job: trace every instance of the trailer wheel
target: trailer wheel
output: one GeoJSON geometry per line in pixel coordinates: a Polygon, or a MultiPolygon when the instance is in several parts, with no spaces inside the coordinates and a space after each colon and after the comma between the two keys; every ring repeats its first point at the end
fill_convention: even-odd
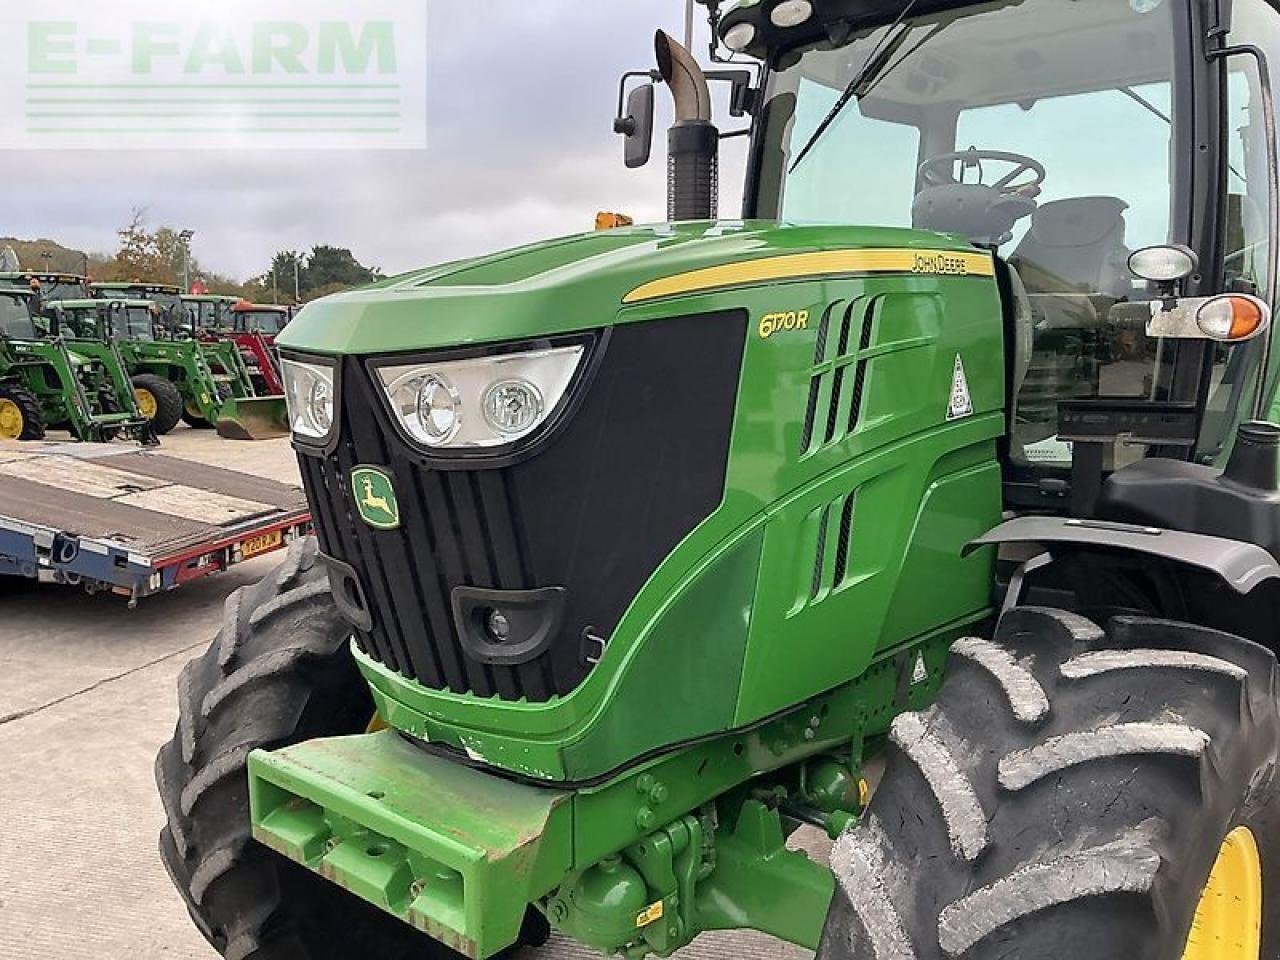
{"type": "Polygon", "coordinates": [[[216,950],[231,960],[339,960],[365,956],[397,960],[439,960],[456,955],[433,940],[252,840],[245,759],[254,748],[276,748],[314,738],[364,732],[373,714],[372,700],[348,650],[349,629],[336,612],[314,538],[294,543],[283,565],[258,585],[238,591],[227,602],[224,626],[207,652],[186,666],[179,681],[180,718],[173,740],[159,751],[154,771],[168,821],[160,836],[161,856],[196,925],[216,950]]]}
{"type": "Polygon", "coordinates": [[[158,435],[165,435],[172,431],[183,415],[183,401],[178,388],[171,382],[161,377],[148,374],[142,374],[133,378],[132,382],[139,409],[143,416],[150,421],[158,435]]]}
{"type": "Polygon", "coordinates": [[[885,778],[862,821],[839,839],[831,858],[838,886],[818,955],[819,960],[1046,960],[1068,956],[1104,960],[1260,960],[1280,956],[1280,813],[1276,768],[1280,731],[1275,656],[1263,647],[1200,627],[1151,619],[1116,618],[1105,632],[1081,616],[1026,607],[1005,615],[993,641],[963,639],[953,648],[948,676],[933,707],[897,718],[890,737],[885,778]]]}
{"type": "Polygon", "coordinates": [[[12,385],[0,385],[0,440],[37,441],[45,438],[46,426],[42,408],[36,396],[23,387],[12,385]]]}

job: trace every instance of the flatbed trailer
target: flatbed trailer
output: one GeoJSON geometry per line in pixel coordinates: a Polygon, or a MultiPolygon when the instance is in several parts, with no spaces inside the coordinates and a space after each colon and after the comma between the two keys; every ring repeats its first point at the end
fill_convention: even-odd
{"type": "Polygon", "coordinates": [[[0,443],[0,575],[82,587],[90,592],[108,591],[136,601],[225,570],[240,562],[280,549],[311,531],[311,517],[301,488],[185,459],[119,445],[0,443]]]}

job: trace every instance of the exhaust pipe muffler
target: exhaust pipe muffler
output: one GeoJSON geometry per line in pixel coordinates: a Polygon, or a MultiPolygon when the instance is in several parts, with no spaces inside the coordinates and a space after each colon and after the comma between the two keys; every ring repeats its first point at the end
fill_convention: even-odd
{"type": "Polygon", "coordinates": [[[712,122],[712,102],[708,82],[701,67],[686,48],[664,31],[657,31],[655,43],[659,71],[673,98],[675,110],[675,122],[668,132],[668,219],[673,222],[717,219],[718,213],[718,178],[719,132],[712,122]]]}

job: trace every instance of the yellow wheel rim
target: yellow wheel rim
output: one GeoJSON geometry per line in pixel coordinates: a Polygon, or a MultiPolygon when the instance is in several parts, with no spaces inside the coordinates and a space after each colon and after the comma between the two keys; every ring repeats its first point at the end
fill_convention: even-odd
{"type": "Polygon", "coordinates": [[[0,439],[11,440],[20,439],[24,431],[25,421],[21,408],[11,400],[5,399],[0,399],[0,439]]]}
{"type": "Polygon", "coordinates": [[[1260,960],[1263,900],[1261,861],[1256,837],[1248,827],[1239,827],[1226,837],[1201,898],[1182,960],[1260,960]]]}
{"type": "Polygon", "coordinates": [[[135,391],[135,397],[140,412],[145,419],[150,420],[154,420],[158,407],[155,396],[149,390],[142,388],[137,388],[135,391]]]}

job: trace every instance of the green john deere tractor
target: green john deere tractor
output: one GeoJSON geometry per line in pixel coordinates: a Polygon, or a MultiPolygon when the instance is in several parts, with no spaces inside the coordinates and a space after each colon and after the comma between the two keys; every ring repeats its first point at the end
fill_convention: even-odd
{"type": "Polygon", "coordinates": [[[77,441],[106,442],[124,435],[147,445],[155,442],[154,434],[137,410],[118,356],[91,343],[83,350],[72,347],[54,327],[53,321],[39,313],[39,301],[29,289],[0,287],[0,440],[41,440],[48,428],[67,429],[77,441]]]}
{"type": "Polygon", "coordinates": [[[222,400],[216,419],[209,421],[224,438],[240,440],[272,439],[289,435],[286,406],[276,371],[272,365],[275,359],[260,336],[239,333],[234,307],[242,303],[240,298],[215,295],[182,296],[187,318],[184,335],[199,341],[206,358],[220,383],[222,400]]]}
{"type": "Polygon", "coordinates": [[[126,387],[122,396],[129,396],[140,417],[148,421],[158,437],[170,433],[182,418],[185,406],[184,394],[193,397],[213,394],[215,386],[207,370],[184,351],[174,349],[168,341],[157,341],[154,336],[155,306],[151,301],[90,299],[55,302],[45,308],[56,333],[66,339],[78,353],[94,357],[119,373],[113,378],[126,387]]]}
{"type": "Polygon", "coordinates": [[[670,223],[572,237],[414,273],[308,305],[280,338],[294,440],[317,529],[269,579],[232,597],[216,642],[181,674],[178,730],[155,768],[168,819],[161,853],[199,929],[233,958],[493,957],[556,931],[605,954],[669,956],[706,931],[748,927],[814,950],[822,960],[1272,960],[1280,955],[1280,638],[1280,444],[1269,306],[1276,300],[1280,209],[1273,79],[1280,76],[1280,11],[1264,0],[757,0],[710,13],[728,68],[707,72],[666,35],[617,122],[631,166],[647,159],[657,76],[676,100],[669,140],[670,223]],[[744,221],[716,221],[717,144],[709,83],[728,83],[732,113],[750,118],[744,221]],[[794,849],[802,826],[833,838],[830,860],[794,849]]]}
{"type": "Polygon", "coordinates": [[[80,275],[51,272],[29,271],[0,272],[0,288],[14,287],[31,291],[40,297],[41,302],[45,304],[61,300],[81,299],[88,296],[88,279],[80,275]]]}
{"type": "Polygon", "coordinates": [[[202,322],[208,318],[199,304],[189,304],[188,300],[213,302],[224,298],[186,298],[179,287],[163,284],[118,282],[92,284],[93,296],[99,299],[119,299],[152,305],[154,316],[153,333],[150,341],[138,342],[124,351],[132,371],[166,379],[178,387],[183,399],[181,419],[195,429],[211,429],[225,417],[228,407],[254,396],[252,380],[235,344],[215,338],[201,338],[202,322]]]}

